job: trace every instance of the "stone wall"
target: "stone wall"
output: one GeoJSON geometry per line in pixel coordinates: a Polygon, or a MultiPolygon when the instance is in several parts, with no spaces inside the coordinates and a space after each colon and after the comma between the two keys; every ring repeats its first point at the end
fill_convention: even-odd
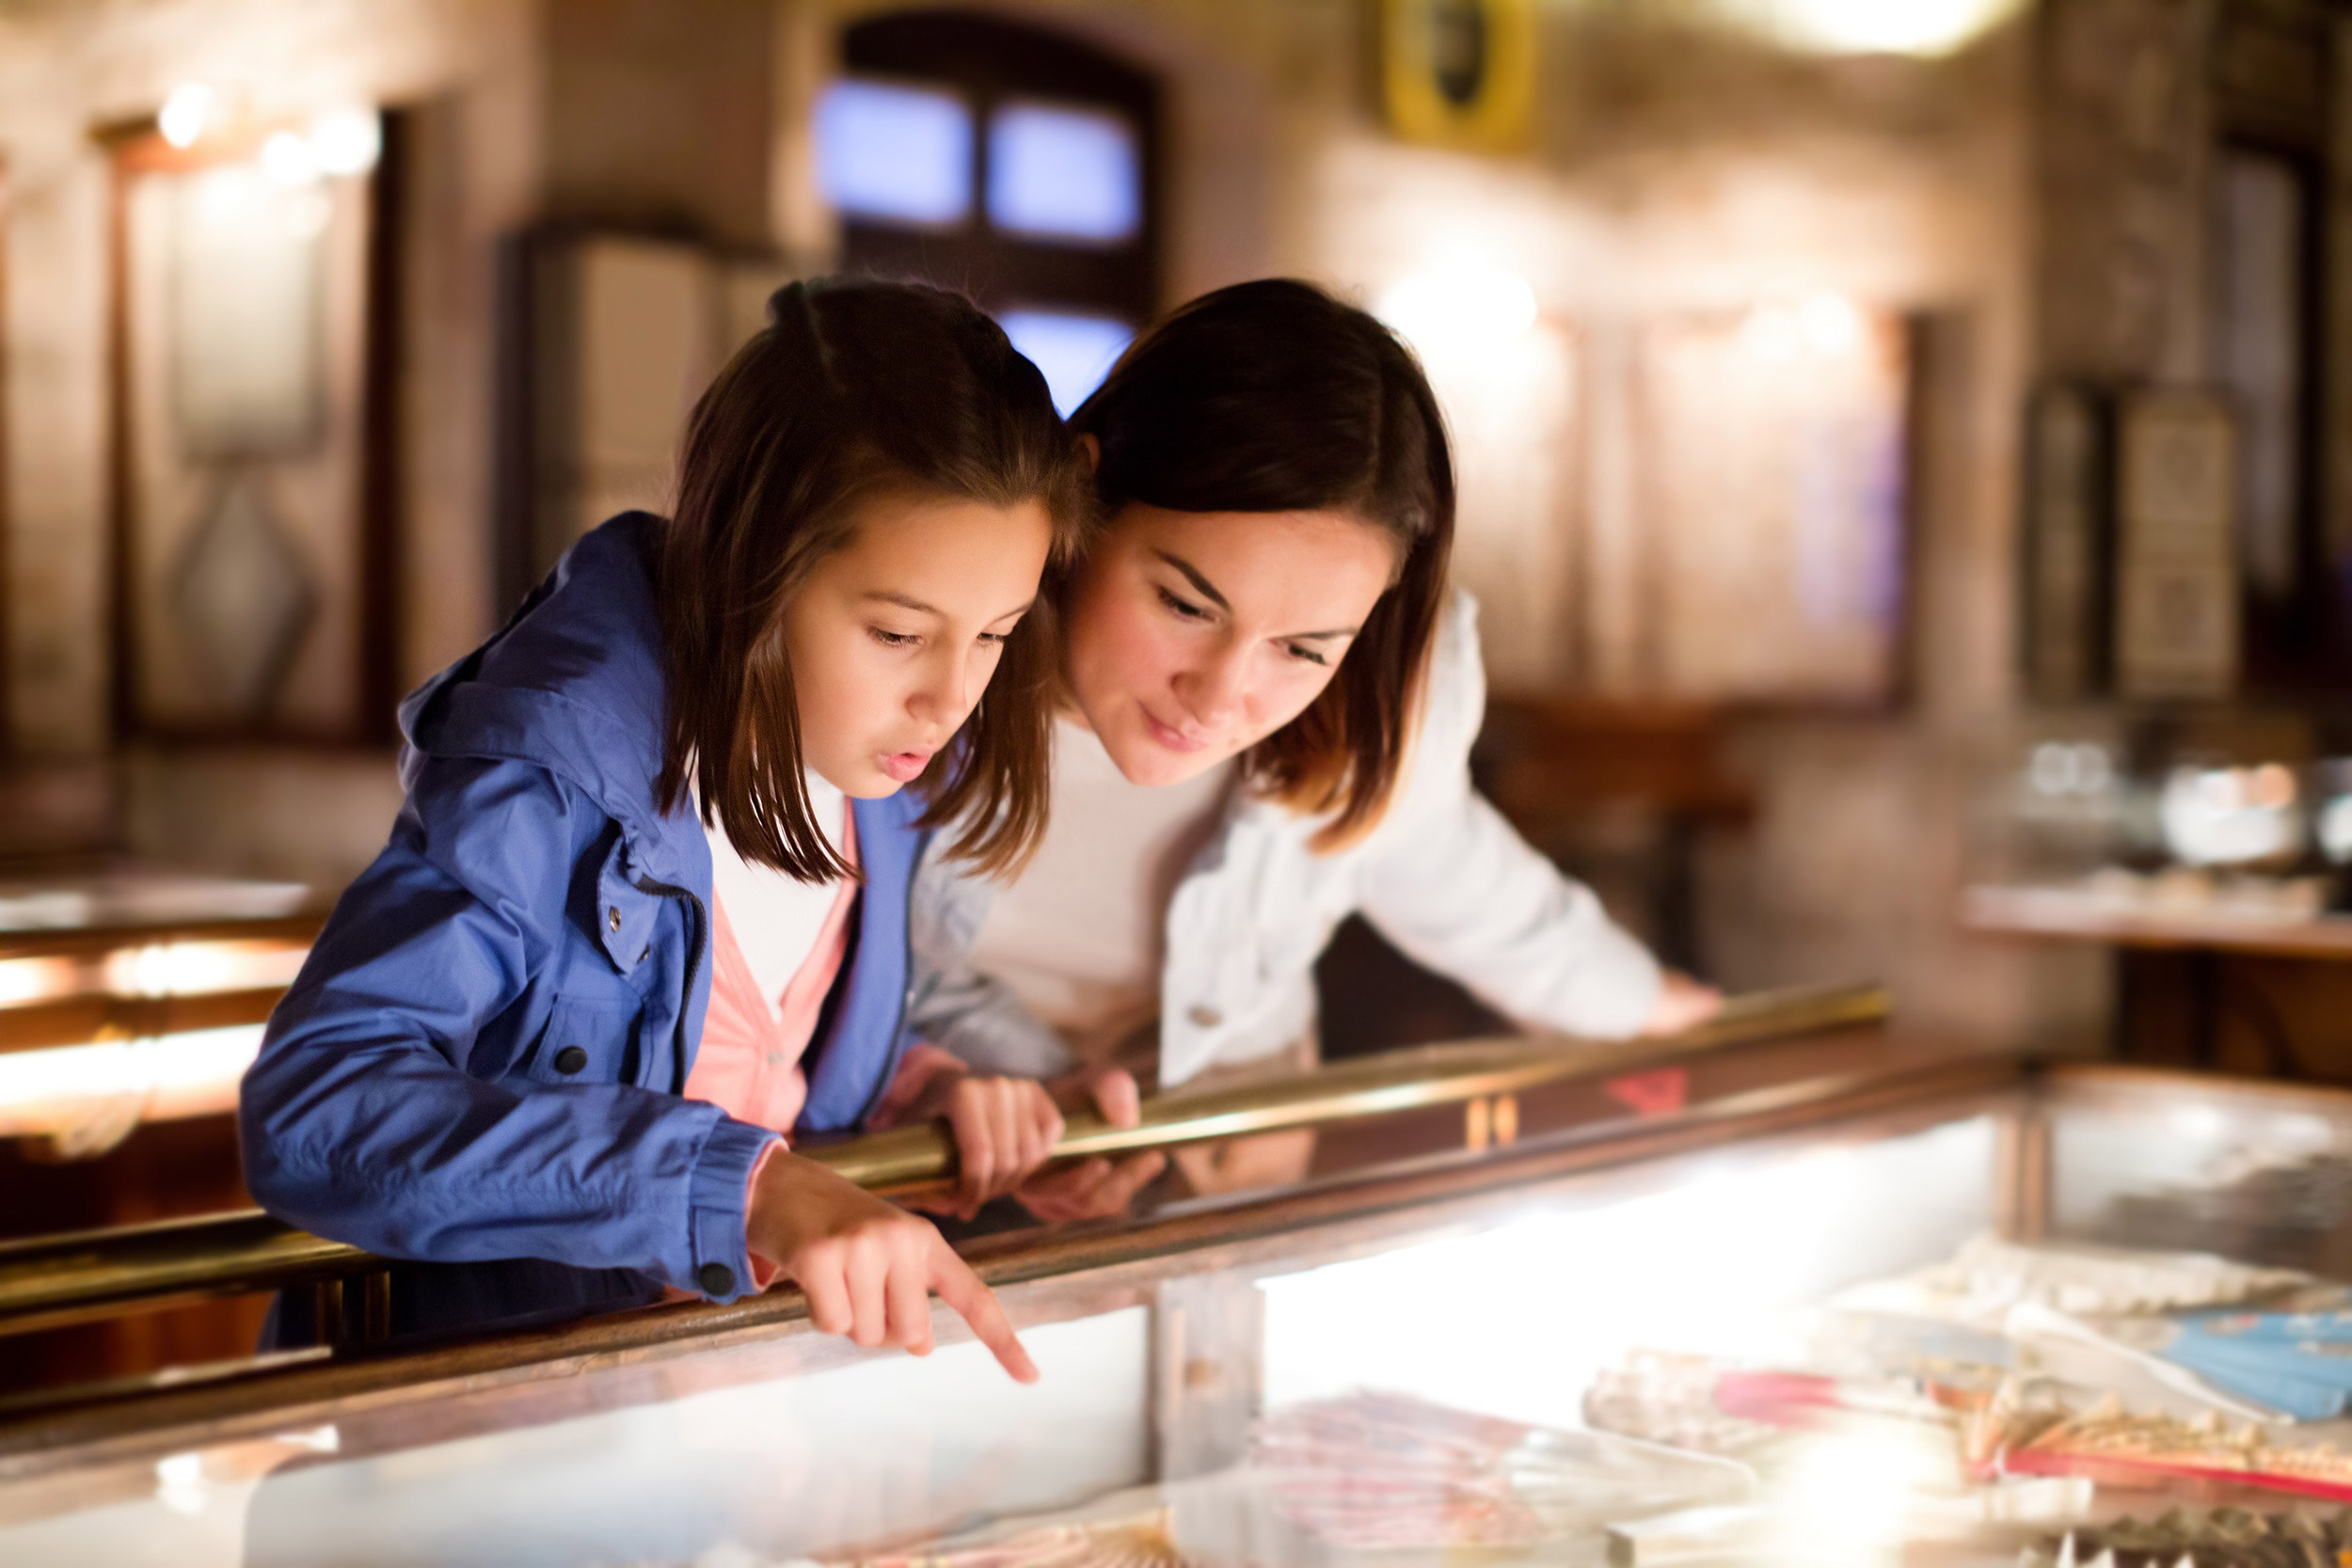
{"type": "MultiPolygon", "coordinates": [[[[775,10],[766,0],[126,0],[103,6],[28,4],[0,9],[0,152],[9,175],[8,342],[8,704],[17,755],[37,762],[114,751],[108,706],[105,330],[109,171],[92,129],[151,116],[177,84],[202,80],[261,123],[359,103],[406,110],[411,133],[405,233],[398,676],[405,688],[466,651],[500,619],[493,520],[500,245],[535,220],[578,219],[668,229],[742,245],[768,243],[775,10]]],[[[373,855],[399,800],[388,752],[181,748],[119,755],[115,776],[125,846],[141,855],[336,884],[373,855]]]]}
{"type": "MultiPolygon", "coordinates": [[[[1162,72],[1168,116],[1168,286],[1171,300],[1269,271],[1315,277],[1362,300],[1431,267],[1504,267],[1535,291],[1538,325],[1507,351],[1434,366],[1465,457],[1461,576],[1486,602],[1490,657],[1499,684],[1624,683],[1631,597],[1613,579],[1643,520],[1605,436],[1623,413],[1626,334],[1653,313],[1744,307],[1770,292],[1817,288],[1932,318],[1933,419],[1922,470],[1915,690],[1897,711],[1743,721],[1736,750],[1762,801],[1757,826],[1705,857],[1709,947],[1722,977],[1737,985],[1885,974],[1918,1026],[1990,1040],[2085,1033],[2100,1006],[2093,969],[1965,943],[1952,930],[1968,758],[2012,710],[2014,426],[2032,344],[2029,27],[2014,23],[1947,60],[1810,59],[1670,18],[1690,8],[1597,4],[1548,6],[1535,143],[1524,157],[1486,159],[1402,146],[1385,135],[1373,96],[1372,7],[1348,0],[1035,0],[1002,9],[1084,34],[1162,72]],[[1592,549],[1572,562],[1564,543],[1581,527],[1592,549]]],[[[419,678],[496,624],[491,448],[497,239],[522,222],[561,214],[669,226],[821,259],[834,235],[813,189],[807,119],[841,22],[882,7],[856,0],[129,0],[82,7],[0,5],[0,151],[9,166],[10,659],[16,743],[35,754],[86,754],[106,749],[103,447],[105,165],[86,135],[93,122],[151,113],[178,80],[238,83],[267,106],[304,110],[324,96],[417,104],[408,315],[403,678],[419,678]]],[[[124,769],[133,843],[147,853],[334,881],[373,852],[395,797],[386,758],[172,752],[124,769]]]]}

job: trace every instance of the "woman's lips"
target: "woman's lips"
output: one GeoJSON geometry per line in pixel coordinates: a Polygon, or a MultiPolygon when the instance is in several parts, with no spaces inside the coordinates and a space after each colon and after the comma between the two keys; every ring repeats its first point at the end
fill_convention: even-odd
{"type": "Polygon", "coordinates": [[[1184,753],[1194,753],[1206,749],[1209,743],[1206,738],[1192,738],[1157,720],[1147,708],[1142,711],[1150,734],[1156,742],[1170,750],[1184,753]]]}
{"type": "Polygon", "coordinates": [[[880,754],[879,761],[882,770],[901,784],[911,783],[922,773],[934,753],[929,750],[880,754]]]}

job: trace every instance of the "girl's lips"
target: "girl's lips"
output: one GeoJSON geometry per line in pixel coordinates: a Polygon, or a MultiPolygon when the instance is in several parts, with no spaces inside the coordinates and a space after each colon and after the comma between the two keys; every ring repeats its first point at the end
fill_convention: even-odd
{"type": "Polygon", "coordinates": [[[925,751],[883,753],[878,759],[882,771],[901,784],[911,783],[922,773],[934,753],[925,751]]]}
{"type": "Polygon", "coordinates": [[[1168,749],[1184,753],[1197,752],[1207,748],[1208,740],[1191,738],[1156,719],[1147,708],[1143,712],[1149,732],[1154,740],[1168,749]]]}

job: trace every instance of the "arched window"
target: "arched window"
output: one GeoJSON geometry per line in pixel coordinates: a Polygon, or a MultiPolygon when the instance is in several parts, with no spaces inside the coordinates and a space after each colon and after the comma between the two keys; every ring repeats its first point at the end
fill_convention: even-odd
{"type": "Polygon", "coordinates": [[[843,74],[819,100],[816,126],[819,183],[843,218],[843,270],[888,277],[917,277],[965,291],[999,318],[1018,346],[1041,367],[1064,413],[1091,389],[1137,327],[1157,309],[1157,88],[1151,76],[1089,45],[1060,35],[958,10],[898,11],[849,26],[842,39],[843,74]]]}

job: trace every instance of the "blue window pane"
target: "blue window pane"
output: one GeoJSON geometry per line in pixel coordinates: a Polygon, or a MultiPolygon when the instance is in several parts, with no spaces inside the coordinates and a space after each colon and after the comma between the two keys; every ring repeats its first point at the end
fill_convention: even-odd
{"type": "Polygon", "coordinates": [[[818,101],[815,119],[818,181],[825,197],[842,213],[925,226],[963,221],[971,208],[972,116],[966,103],[953,92],[849,79],[830,85],[818,101]]]}
{"type": "Polygon", "coordinates": [[[1116,243],[1132,237],[1141,224],[1141,163],[1133,126],[1116,113],[1017,102],[997,109],[991,117],[987,203],[991,223],[1008,231],[1098,243],[1116,243]]]}
{"type": "Polygon", "coordinates": [[[1013,345],[1041,371],[1057,411],[1066,417],[1095,388],[1132,339],[1134,330],[1126,323],[1107,318],[1039,310],[1009,310],[998,318],[1013,345]]]}

